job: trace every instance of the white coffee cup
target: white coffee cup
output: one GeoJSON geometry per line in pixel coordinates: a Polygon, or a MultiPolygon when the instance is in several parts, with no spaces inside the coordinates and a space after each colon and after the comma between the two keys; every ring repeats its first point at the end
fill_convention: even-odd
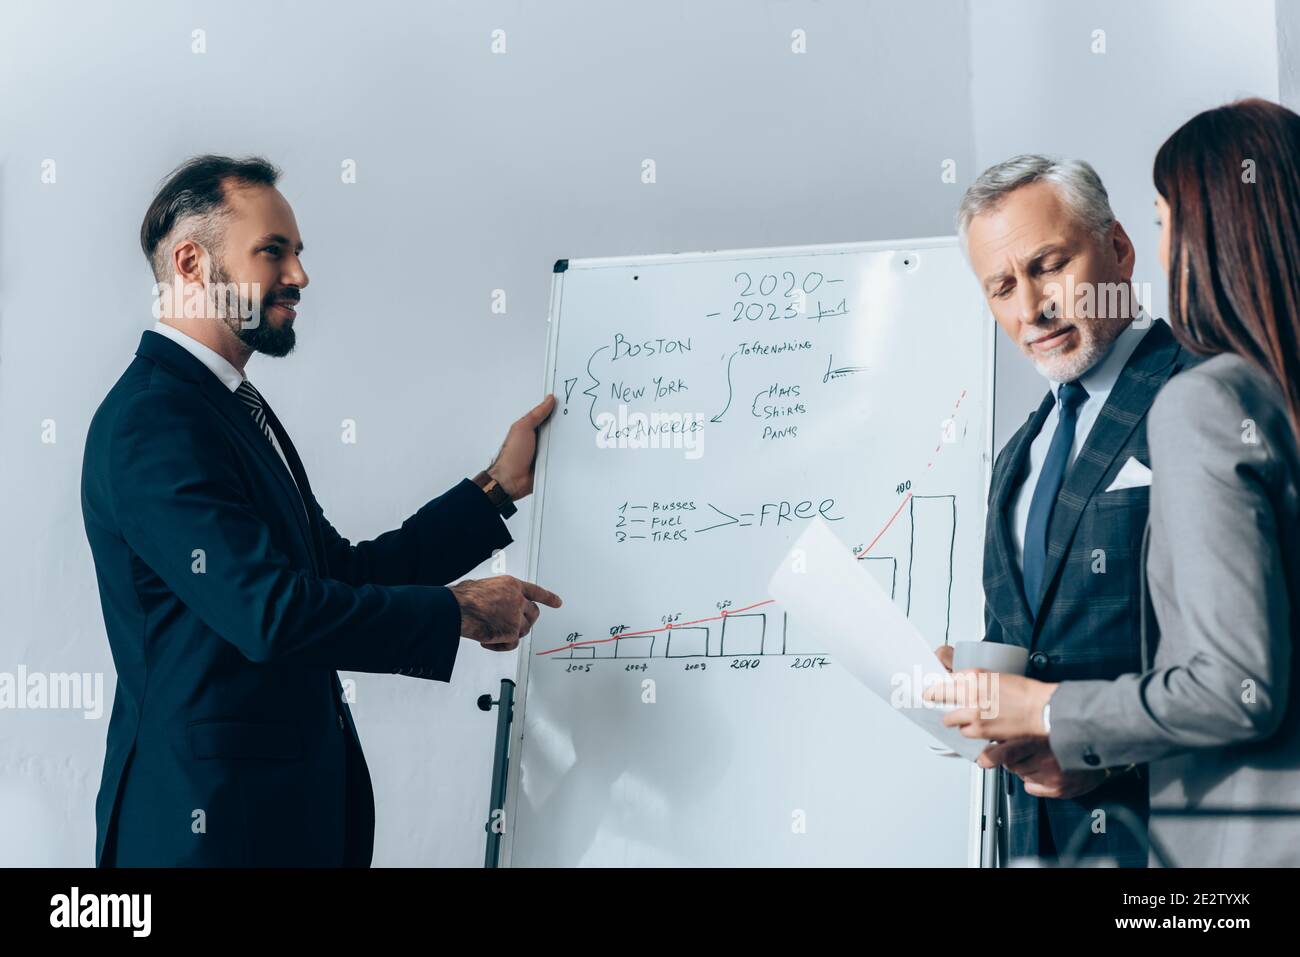
{"type": "Polygon", "coordinates": [[[1024,675],[1026,670],[1029,654],[1027,649],[1017,645],[986,641],[961,641],[953,643],[953,671],[979,669],[984,671],[1024,675]]]}

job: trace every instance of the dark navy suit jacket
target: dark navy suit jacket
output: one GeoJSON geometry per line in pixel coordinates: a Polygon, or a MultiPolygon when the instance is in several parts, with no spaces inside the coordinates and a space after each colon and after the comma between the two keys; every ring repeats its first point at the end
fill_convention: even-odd
{"type": "MultiPolygon", "coordinates": [[[[1149,487],[1105,491],[1131,456],[1150,468],[1145,419],[1158,390],[1173,374],[1200,361],[1177,343],[1166,322],[1156,320],[1127,362],[1076,458],[1067,471],[1050,520],[1041,605],[1030,614],[1010,529],[1013,494],[1025,479],[1029,468],[1029,449],[1056,401],[1051,390],[999,454],[993,468],[987,522],[984,567],[987,640],[1020,645],[1030,650],[1028,676],[1047,682],[1111,678],[1145,669],[1139,646],[1141,544],[1148,517],[1149,487]]],[[[1102,786],[1075,799],[1043,799],[1027,794],[1020,778],[1010,774],[1008,849],[1011,858],[1042,854],[1039,835],[1049,830],[1055,854],[1064,853],[1077,838],[1080,856],[1115,860],[1122,866],[1146,866],[1147,856],[1148,781],[1143,767],[1107,780],[1102,786]],[[1103,813],[1119,805],[1139,823],[1135,834],[1118,815],[1103,813]]]]}
{"type": "Polygon", "coordinates": [[[460,640],[459,604],[445,586],[512,540],[498,514],[479,487],[466,479],[375,540],[350,545],[326,520],[288,435],[269,409],[267,414],[293,475],[237,397],[186,350],[153,331],[144,332],[134,360],[103,401],[90,425],[83,464],[82,503],[117,680],[96,813],[98,866],[369,866],[373,849],[374,803],[369,774],[337,670],[399,674],[448,681],[460,640]]]}

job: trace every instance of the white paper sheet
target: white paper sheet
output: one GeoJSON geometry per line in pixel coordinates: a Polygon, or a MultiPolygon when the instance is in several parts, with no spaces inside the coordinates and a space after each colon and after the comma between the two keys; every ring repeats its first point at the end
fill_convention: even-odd
{"type": "Polygon", "coordinates": [[[923,686],[946,673],[942,664],[908,618],[820,517],[816,519],[792,547],[770,580],[769,593],[788,612],[791,629],[813,636],[835,661],[897,711],[932,736],[940,744],[973,761],[989,742],[962,737],[958,730],[942,725],[943,708],[921,701],[923,686]]]}

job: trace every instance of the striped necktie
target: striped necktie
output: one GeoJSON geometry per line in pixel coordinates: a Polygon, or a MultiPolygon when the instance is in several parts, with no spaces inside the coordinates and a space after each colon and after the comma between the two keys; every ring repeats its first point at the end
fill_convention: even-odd
{"type": "Polygon", "coordinates": [[[236,389],[235,394],[248,409],[255,423],[265,436],[284,465],[303,504],[304,513],[309,513],[296,480],[287,463],[287,459],[275,438],[267,417],[263,398],[249,380],[244,379],[236,389]]]}
{"type": "Polygon", "coordinates": [[[276,444],[273,433],[266,415],[263,398],[249,380],[244,379],[237,388],[235,394],[245,405],[248,409],[259,429],[263,432],[274,448],[276,444]]]}

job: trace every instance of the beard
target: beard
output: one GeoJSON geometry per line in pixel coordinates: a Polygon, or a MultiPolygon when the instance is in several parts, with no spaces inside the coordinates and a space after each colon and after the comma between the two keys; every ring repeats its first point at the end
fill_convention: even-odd
{"type": "MultiPolygon", "coordinates": [[[[1074,381],[1091,369],[1107,352],[1126,326],[1127,321],[1113,325],[1103,320],[1076,320],[1071,323],[1076,329],[1078,344],[1073,350],[1064,353],[1054,352],[1044,356],[1035,355],[1026,342],[1021,347],[1034,361],[1035,367],[1039,374],[1052,381],[1062,383],[1074,381]]],[[[1038,338],[1044,333],[1037,330],[1032,338],[1038,338]]]]}
{"type": "MultiPolygon", "coordinates": [[[[292,318],[287,318],[278,328],[265,319],[266,310],[280,300],[291,305],[299,300],[298,291],[294,289],[290,293],[273,296],[262,296],[260,300],[242,300],[239,315],[225,316],[221,319],[238,339],[255,352],[275,357],[287,356],[295,347],[296,339],[292,318]],[[242,318],[245,314],[257,320],[255,325],[247,326],[242,318]]],[[[227,283],[231,281],[222,264],[213,261],[210,268],[210,284],[227,283]]]]}

